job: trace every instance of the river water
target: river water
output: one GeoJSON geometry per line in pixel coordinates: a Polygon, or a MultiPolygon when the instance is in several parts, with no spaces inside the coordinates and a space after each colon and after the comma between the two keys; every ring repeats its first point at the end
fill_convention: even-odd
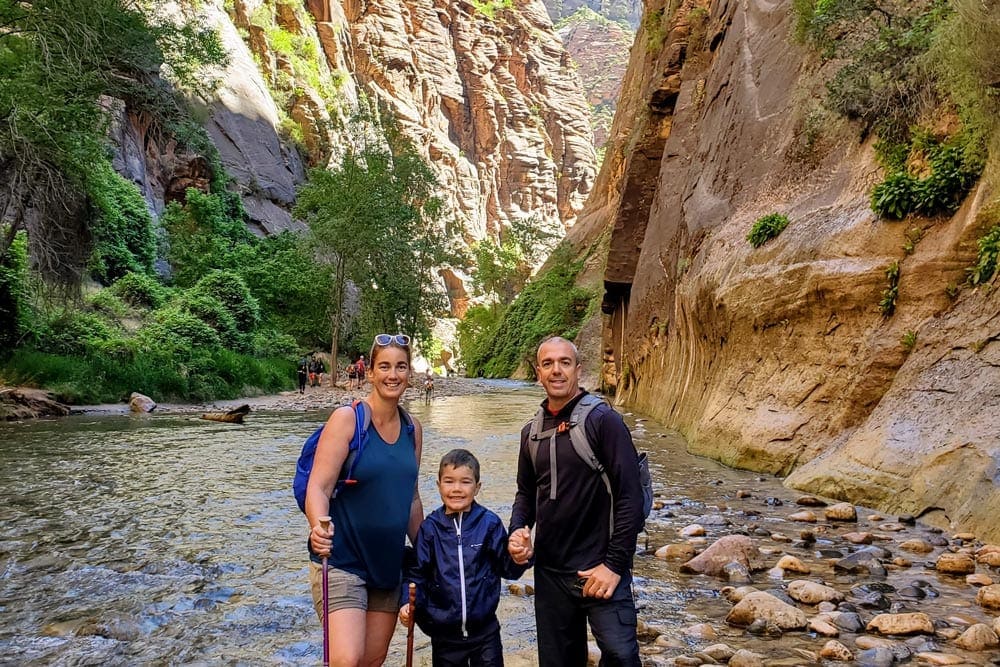
{"type": "MultiPolygon", "coordinates": [[[[321,632],[310,601],[305,554],[306,524],[291,495],[290,481],[302,441],[330,412],[254,412],[243,426],[207,422],[182,413],[145,416],[83,416],[0,426],[0,665],[264,664],[320,664],[321,632]]],[[[732,525],[708,526],[708,541],[752,523],[795,537],[802,525],[786,521],[797,494],[782,487],[779,479],[734,470],[687,454],[678,434],[628,414],[638,447],[649,452],[656,492],[668,505],[651,516],[636,559],[637,593],[641,619],[662,629],[675,646],[647,647],[650,662],[722,640],[735,648],[750,647],[784,664],[803,664],[803,651],[816,651],[825,640],[806,633],[791,633],[779,640],[764,640],[722,622],[731,605],[718,594],[725,582],[678,573],[678,566],[652,557],[656,547],[681,540],[675,530],[709,514],[721,516],[732,525]],[[719,638],[688,637],[681,630],[699,622],[711,624],[719,638]],[[767,503],[766,498],[784,499],[781,508],[767,503]]],[[[429,406],[414,400],[408,407],[425,425],[425,453],[420,485],[426,512],[440,504],[434,485],[437,460],[450,448],[465,447],[481,458],[483,489],[478,500],[507,520],[513,495],[518,432],[543,397],[538,387],[498,381],[490,393],[436,398],[429,406]]],[[[889,582],[900,586],[918,576],[933,580],[935,617],[993,621],[971,602],[976,592],[959,579],[939,579],[918,566],[890,575],[889,582]]],[[[534,665],[532,599],[504,591],[500,610],[508,665],[534,665]]],[[[397,626],[387,665],[403,664],[404,631],[397,626]]],[[[417,664],[430,664],[429,642],[417,632],[417,664]]],[[[785,551],[816,562],[814,548],[785,545],[785,551]]],[[[846,590],[858,582],[842,576],[826,580],[846,590]]],[[[898,534],[899,540],[928,530],[918,526],[898,534]]],[[[764,589],[771,585],[763,572],[754,576],[764,589]]]]}

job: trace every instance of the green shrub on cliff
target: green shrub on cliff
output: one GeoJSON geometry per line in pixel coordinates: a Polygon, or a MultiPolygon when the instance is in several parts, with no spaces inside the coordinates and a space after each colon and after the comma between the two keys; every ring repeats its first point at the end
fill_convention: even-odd
{"type": "Polygon", "coordinates": [[[1000,223],[990,228],[988,232],[978,240],[978,251],[976,263],[968,270],[969,282],[973,285],[979,285],[987,283],[994,275],[1000,255],[1000,223]]]}
{"type": "Polygon", "coordinates": [[[92,190],[92,197],[96,214],[91,224],[94,246],[87,269],[95,279],[106,285],[130,272],[151,272],[156,254],[156,243],[153,230],[153,222],[144,199],[136,186],[115,172],[110,163],[105,162],[97,169],[92,190]]]}
{"type": "Polygon", "coordinates": [[[779,235],[789,224],[789,220],[787,216],[777,213],[773,213],[761,217],[756,220],[746,238],[753,248],[758,248],[771,239],[779,235]]]}

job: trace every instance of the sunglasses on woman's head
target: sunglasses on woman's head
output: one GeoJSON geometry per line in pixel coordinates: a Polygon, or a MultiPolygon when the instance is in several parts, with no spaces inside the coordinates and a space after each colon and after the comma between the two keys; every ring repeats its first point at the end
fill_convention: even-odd
{"type": "Polygon", "coordinates": [[[377,334],[374,338],[374,344],[383,347],[387,346],[393,343],[403,347],[408,347],[410,343],[410,337],[403,334],[392,335],[382,333],[384,334],[377,334]]]}

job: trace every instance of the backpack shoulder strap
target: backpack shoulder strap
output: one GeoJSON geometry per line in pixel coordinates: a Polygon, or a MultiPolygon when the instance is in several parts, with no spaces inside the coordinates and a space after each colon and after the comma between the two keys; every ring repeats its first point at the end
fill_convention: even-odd
{"type": "Polygon", "coordinates": [[[528,446],[529,454],[533,467],[537,467],[537,454],[539,441],[545,437],[549,437],[542,429],[545,416],[544,409],[540,407],[533,418],[529,423],[529,429],[528,446]]]}
{"type": "Polygon", "coordinates": [[[333,496],[334,498],[345,485],[355,483],[354,471],[367,439],[367,433],[371,423],[371,412],[366,402],[362,400],[354,400],[351,406],[355,417],[354,434],[349,444],[348,454],[341,468],[342,474],[346,467],[346,474],[336,484],[333,496]]]}
{"type": "MultiPolygon", "coordinates": [[[[401,423],[407,429],[407,433],[411,434],[414,432],[415,428],[412,416],[401,406],[398,406],[398,410],[400,415],[401,423]]],[[[370,415],[369,417],[369,424],[370,422],[370,415]]]]}
{"type": "Polygon", "coordinates": [[[586,434],[585,425],[586,420],[592,410],[605,401],[591,394],[586,394],[578,403],[571,414],[570,423],[570,434],[572,444],[577,455],[587,463],[595,471],[603,474],[604,468],[594,452],[586,434]]]}

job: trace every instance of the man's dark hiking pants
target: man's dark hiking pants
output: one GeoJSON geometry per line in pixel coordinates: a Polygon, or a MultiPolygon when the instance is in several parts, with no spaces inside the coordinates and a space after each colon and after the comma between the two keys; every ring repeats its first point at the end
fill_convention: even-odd
{"type": "Polygon", "coordinates": [[[494,623],[495,629],[480,637],[471,637],[465,640],[455,639],[432,639],[432,667],[503,667],[503,654],[499,627],[494,623]]]}
{"type": "Polygon", "coordinates": [[[636,631],[637,617],[631,590],[631,574],[624,575],[611,599],[605,600],[582,596],[582,581],[574,574],[560,574],[535,566],[535,607],[539,660],[539,664],[545,667],[585,667],[587,663],[587,621],[601,652],[600,667],[641,667],[636,631]]]}

